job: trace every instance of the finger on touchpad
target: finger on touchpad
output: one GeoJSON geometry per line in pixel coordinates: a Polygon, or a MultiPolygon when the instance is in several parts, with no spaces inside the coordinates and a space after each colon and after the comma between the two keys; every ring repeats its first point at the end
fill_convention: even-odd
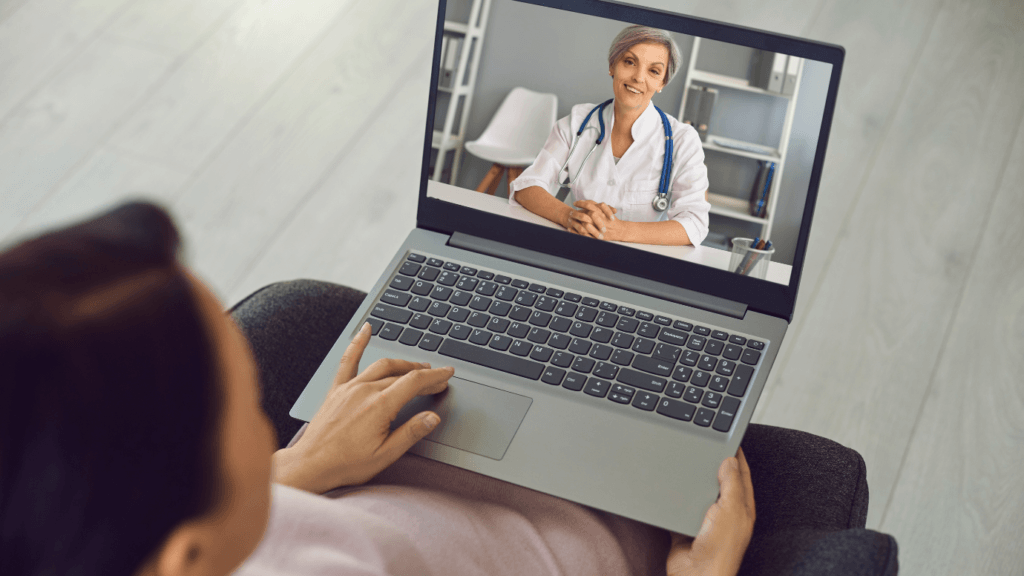
{"type": "Polygon", "coordinates": [[[502,458],[532,402],[531,398],[505,391],[461,378],[452,377],[445,391],[434,395],[418,396],[405,405],[391,425],[393,431],[418,413],[428,410],[436,412],[442,421],[425,439],[497,460],[502,458]]]}

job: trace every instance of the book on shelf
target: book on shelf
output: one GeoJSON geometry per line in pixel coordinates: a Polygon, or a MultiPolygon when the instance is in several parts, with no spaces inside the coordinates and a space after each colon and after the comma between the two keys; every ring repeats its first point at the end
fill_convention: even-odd
{"type": "Polygon", "coordinates": [[[787,61],[786,70],[782,93],[783,95],[792,96],[795,91],[801,58],[794,56],[789,56],[787,61]]]}
{"type": "Polygon", "coordinates": [[[710,121],[714,105],[718,94],[718,90],[713,88],[702,88],[702,95],[697,117],[697,123],[696,127],[701,141],[705,141],[708,133],[710,121]]]}
{"type": "Polygon", "coordinates": [[[755,50],[750,81],[750,85],[761,88],[767,91],[782,93],[786,72],[786,63],[787,55],[763,50],[755,50]]]}
{"type": "Polygon", "coordinates": [[[439,82],[439,87],[450,89],[454,88],[454,80],[458,66],[459,56],[463,41],[463,37],[446,36],[442,40],[441,72],[439,82]]]}
{"type": "Polygon", "coordinates": [[[770,196],[771,187],[776,164],[775,162],[759,161],[759,169],[752,188],[749,206],[750,214],[757,217],[764,218],[767,214],[767,207],[770,196]]]}
{"type": "Polygon", "coordinates": [[[686,100],[683,115],[682,122],[690,125],[696,128],[697,124],[697,118],[700,107],[701,99],[703,92],[700,86],[690,86],[687,92],[686,100]]]}

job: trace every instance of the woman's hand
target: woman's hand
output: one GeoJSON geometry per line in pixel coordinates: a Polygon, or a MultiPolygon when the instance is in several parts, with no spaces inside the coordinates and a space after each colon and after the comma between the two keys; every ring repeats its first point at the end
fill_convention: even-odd
{"type": "Polygon", "coordinates": [[[415,396],[438,393],[446,389],[454,370],[450,368],[429,369],[429,365],[394,359],[380,359],[356,375],[361,356],[371,337],[371,330],[366,323],[344,353],[333,384],[323,404],[295,445],[278,451],[274,456],[274,481],[316,493],[322,493],[338,487],[365,483],[394,462],[418,441],[431,432],[440,418],[433,412],[423,412],[414,416],[393,432],[389,426],[402,408],[415,396]]]}
{"type": "Polygon", "coordinates": [[[570,231],[595,238],[607,240],[623,240],[624,223],[615,217],[616,209],[604,203],[598,203],[588,200],[582,200],[573,203],[577,209],[569,213],[569,217],[572,227],[566,226],[570,231]]]}
{"type": "Polygon", "coordinates": [[[727,458],[721,465],[718,472],[720,487],[719,499],[709,508],[697,537],[693,538],[671,532],[672,542],[667,561],[667,576],[699,575],[704,576],[736,576],[752,534],[755,518],[755,503],[749,468],[741,448],[737,457],[727,458]]]}

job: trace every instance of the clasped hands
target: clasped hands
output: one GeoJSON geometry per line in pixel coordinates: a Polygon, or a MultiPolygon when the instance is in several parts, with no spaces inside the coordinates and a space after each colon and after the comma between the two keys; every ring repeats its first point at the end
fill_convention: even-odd
{"type": "Polygon", "coordinates": [[[565,221],[561,223],[568,231],[581,235],[603,240],[620,241],[624,239],[624,234],[627,224],[616,217],[617,210],[609,205],[588,200],[582,200],[574,203],[575,209],[568,212],[565,221]]]}

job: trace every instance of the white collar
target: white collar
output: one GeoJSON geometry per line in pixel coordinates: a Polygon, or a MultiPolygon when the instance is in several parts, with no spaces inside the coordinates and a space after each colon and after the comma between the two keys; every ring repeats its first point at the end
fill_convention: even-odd
{"type": "MultiPolygon", "coordinates": [[[[652,128],[660,126],[660,117],[652,101],[649,101],[648,105],[634,123],[631,129],[631,135],[634,141],[640,141],[645,139],[649,134],[652,128]]],[[[614,128],[614,101],[608,106],[611,108],[610,119],[610,127],[614,128]]]]}

